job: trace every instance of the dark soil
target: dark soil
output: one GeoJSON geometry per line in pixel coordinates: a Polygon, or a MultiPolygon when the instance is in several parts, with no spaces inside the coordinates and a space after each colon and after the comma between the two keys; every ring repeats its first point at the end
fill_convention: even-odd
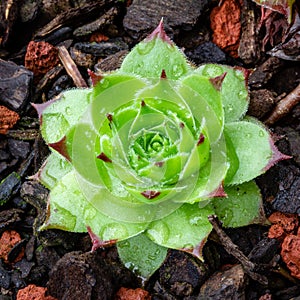
{"type": "MultiPolygon", "coordinates": [[[[121,287],[134,289],[143,288],[155,299],[300,299],[300,243],[297,235],[300,211],[300,116],[299,93],[300,75],[299,48],[300,25],[298,11],[295,4],[292,26],[288,25],[286,18],[278,13],[266,11],[266,18],[262,21],[261,8],[250,0],[240,0],[222,1],[220,9],[227,5],[237,9],[227,12],[224,24],[214,24],[222,17],[214,18],[219,1],[197,0],[177,1],[165,0],[145,1],[79,0],[75,1],[2,0],[0,6],[0,237],[0,294],[0,300],[16,299],[18,291],[32,284],[41,287],[47,287],[47,293],[57,299],[148,299],[144,296],[115,296],[121,287]],[[265,213],[267,217],[276,212],[282,212],[286,216],[293,216],[294,228],[287,229],[281,220],[271,232],[282,233],[275,238],[268,237],[269,225],[253,225],[242,228],[222,230],[218,224],[204,248],[204,263],[185,253],[170,249],[166,262],[145,284],[120,263],[115,247],[89,252],[92,246],[88,235],[70,233],[57,230],[37,231],[44,219],[48,190],[28,177],[35,174],[48,154],[48,148],[41,139],[37,114],[30,104],[48,101],[63,90],[86,83],[90,84],[87,69],[107,71],[117,68],[125,54],[138,42],[156,27],[162,16],[167,32],[195,65],[210,62],[240,66],[253,70],[249,78],[250,102],[249,113],[264,121],[276,137],[278,148],[284,153],[292,156],[291,160],[280,162],[257,180],[263,195],[265,213]],[[65,45],[83,77],[78,81],[68,74],[58,58],[58,48],[65,45]],[[295,241],[282,251],[282,241],[287,235],[295,241]],[[289,255],[284,261],[280,253],[291,253],[295,256],[289,255]],[[228,29],[228,33],[222,33],[219,28],[228,29]],[[221,237],[226,233],[225,240],[221,237]]],[[[41,295],[39,299],[51,299],[41,295]]]]}

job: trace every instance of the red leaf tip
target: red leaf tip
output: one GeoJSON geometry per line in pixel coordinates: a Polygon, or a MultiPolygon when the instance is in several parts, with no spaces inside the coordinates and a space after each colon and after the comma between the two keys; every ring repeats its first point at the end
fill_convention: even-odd
{"type": "Polygon", "coordinates": [[[265,168],[264,167],[263,171],[267,171],[269,169],[273,166],[280,161],[293,158],[292,157],[292,156],[287,155],[280,152],[274,143],[274,142],[270,137],[270,140],[269,140],[272,152],[272,156],[265,168]]]}
{"type": "Polygon", "coordinates": [[[227,73],[228,72],[224,72],[222,75],[212,78],[210,78],[210,81],[216,90],[219,91],[221,90],[222,84],[224,80],[227,73]]]}
{"type": "Polygon", "coordinates": [[[67,150],[66,140],[66,136],[65,135],[62,139],[57,142],[53,143],[49,143],[48,146],[52,148],[58,152],[63,156],[69,161],[71,161],[71,159],[67,150]]]}
{"type": "Polygon", "coordinates": [[[149,41],[150,41],[154,39],[155,38],[159,38],[171,45],[173,46],[174,45],[171,39],[169,38],[164,29],[163,22],[163,18],[162,18],[159,24],[155,30],[144,40],[149,41]]]}
{"type": "Polygon", "coordinates": [[[160,78],[162,79],[166,79],[167,77],[165,70],[163,69],[161,73],[161,77],[160,78]]]}
{"type": "Polygon", "coordinates": [[[105,77],[102,75],[98,75],[94,72],[89,69],[88,70],[88,75],[89,75],[92,82],[92,85],[94,86],[98,85],[96,84],[98,83],[105,77]]]}
{"type": "Polygon", "coordinates": [[[141,195],[142,195],[146,198],[150,200],[159,196],[160,194],[160,192],[158,191],[154,191],[148,190],[141,193],[141,195]]]}
{"type": "Polygon", "coordinates": [[[89,235],[92,242],[92,248],[91,250],[92,252],[98,249],[99,248],[104,249],[102,248],[108,247],[114,245],[117,241],[117,239],[110,240],[106,241],[102,241],[92,230],[90,226],[87,226],[87,230],[89,235]]]}

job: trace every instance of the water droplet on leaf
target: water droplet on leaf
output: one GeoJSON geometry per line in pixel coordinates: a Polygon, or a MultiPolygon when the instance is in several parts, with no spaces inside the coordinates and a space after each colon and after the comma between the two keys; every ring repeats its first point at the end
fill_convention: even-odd
{"type": "Polygon", "coordinates": [[[149,53],[152,49],[154,46],[154,41],[149,41],[151,42],[142,42],[138,44],[137,49],[138,53],[141,55],[145,55],[149,53]]]}

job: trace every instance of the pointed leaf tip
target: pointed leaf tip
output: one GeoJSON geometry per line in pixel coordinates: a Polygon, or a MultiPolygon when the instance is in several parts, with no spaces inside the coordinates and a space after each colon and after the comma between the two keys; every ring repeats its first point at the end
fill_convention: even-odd
{"type": "Polygon", "coordinates": [[[31,106],[37,111],[39,119],[40,119],[40,124],[42,121],[42,115],[45,109],[49,107],[52,103],[56,102],[56,101],[60,98],[56,97],[55,98],[46,102],[38,104],[34,103],[31,103],[31,106]]]}
{"type": "Polygon", "coordinates": [[[101,161],[112,163],[112,161],[105,153],[101,152],[97,157],[97,158],[103,160],[101,161]]]}
{"type": "Polygon", "coordinates": [[[93,252],[99,248],[104,249],[102,248],[108,247],[113,245],[117,242],[116,238],[115,240],[102,241],[92,230],[90,226],[87,226],[87,230],[89,235],[92,242],[92,247],[91,252],[93,252]]]}
{"type": "Polygon", "coordinates": [[[66,140],[66,136],[65,135],[62,139],[57,142],[53,143],[49,143],[48,146],[52,148],[62,155],[64,157],[69,161],[71,161],[71,159],[67,150],[66,140]]]}
{"type": "Polygon", "coordinates": [[[199,259],[202,261],[203,261],[203,257],[202,253],[204,245],[206,244],[207,238],[204,238],[199,244],[192,248],[183,248],[178,250],[180,250],[190,254],[199,259]]]}
{"type": "Polygon", "coordinates": [[[280,152],[274,143],[274,142],[270,137],[269,143],[270,141],[270,145],[272,152],[272,156],[268,163],[263,170],[264,172],[271,168],[273,166],[280,161],[290,159],[293,157],[291,156],[287,155],[280,152]]]}
{"type": "Polygon", "coordinates": [[[163,19],[162,18],[159,24],[155,30],[144,40],[146,41],[150,41],[156,38],[159,38],[165,42],[173,46],[174,45],[171,39],[169,38],[164,29],[163,23],[163,19]]]}
{"type": "Polygon", "coordinates": [[[222,84],[224,80],[227,73],[228,72],[224,72],[222,75],[212,78],[210,78],[210,81],[216,90],[219,91],[221,90],[222,84]]]}
{"type": "Polygon", "coordinates": [[[102,75],[98,75],[94,72],[89,69],[88,70],[88,75],[89,75],[92,82],[92,85],[94,86],[98,85],[96,84],[98,83],[105,77],[102,75]]]}
{"type": "Polygon", "coordinates": [[[224,189],[224,183],[222,182],[216,190],[215,190],[209,194],[210,199],[211,198],[220,197],[227,197],[227,195],[224,189]]]}
{"type": "Polygon", "coordinates": [[[159,78],[163,79],[167,79],[167,76],[165,71],[163,68],[161,75],[161,77],[159,78]]]}

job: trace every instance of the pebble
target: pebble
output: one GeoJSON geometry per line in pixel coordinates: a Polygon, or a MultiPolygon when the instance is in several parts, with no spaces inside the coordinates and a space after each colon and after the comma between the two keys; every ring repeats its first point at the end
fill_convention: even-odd
{"type": "Polygon", "coordinates": [[[23,67],[11,62],[0,59],[0,92],[1,96],[0,101],[3,105],[15,111],[19,111],[27,105],[29,101],[30,97],[30,92],[33,75],[32,72],[23,67]]]}

